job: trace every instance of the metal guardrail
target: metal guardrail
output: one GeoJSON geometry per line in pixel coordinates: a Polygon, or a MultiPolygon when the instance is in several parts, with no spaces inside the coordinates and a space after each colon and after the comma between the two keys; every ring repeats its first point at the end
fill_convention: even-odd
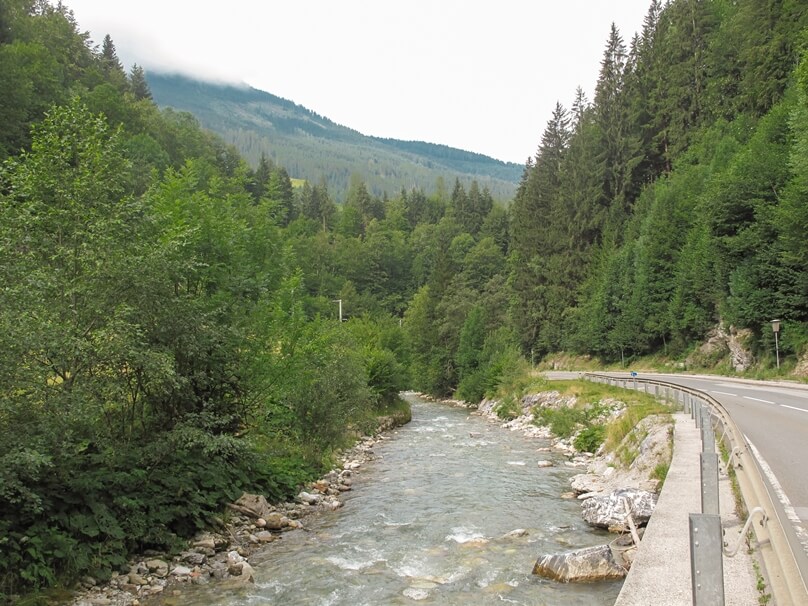
{"type": "Polygon", "coordinates": [[[730,455],[727,465],[734,469],[744,503],[749,517],[743,531],[745,536],[753,514],[762,514],[761,523],[753,525],[758,551],[762,560],[770,590],[777,606],[799,606],[808,604],[808,590],[796,559],[804,555],[778,500],[771,496],[759,464],[744,436],[721,403],[703,391],[664,381],[633,376],[619,377],[596,373],[582,373],[583,378],[628,389],[641,391],[675,404],[691,415],[702,432],[703,450],[701,460],[702,514],[691,514],[689,522],[691,535],[691,575],[694,605],[723,605],[723,564],[721,559],[723,536],[719,534],[717,551],[714,545],[716,532],[721,532],[720,517],[716,516],[718,504],[717,495],[717,454],[715,470],[709,453],[715,453],[715,428],[721,426],[719,441],[723,443],[730,455]],[[720,575],[720,597],[718,583],[704,579],[708,570],[720,575]],[[712,532],[711,538],[706,539],[705,534],[712,532]],[[712,518],[718,518],[718,526],[712,518]]]}

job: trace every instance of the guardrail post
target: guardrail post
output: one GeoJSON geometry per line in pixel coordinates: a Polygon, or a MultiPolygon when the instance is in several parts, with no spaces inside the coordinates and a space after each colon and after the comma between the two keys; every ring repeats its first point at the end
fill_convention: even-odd
{"type": "Polygon", "coordinates": [[[703,452],[716,452],[715,437],[712,425],[712,420],[709,409],[706,407],[702,407],[702,422],[701,426],[702,434],[702,448],[703,452]]]}
{"type": "Polygon", "coordinates": [[[701,483],[701,503],[702,513],[719,515],[719,494],[718,471],[718,455],[714,452],[701,452],[700,457],[701,483]]]}
{"type": "Polygon", "coordinates": [[[724,599],[722,546],[722,533],[720,516],[712,514],[689,514],[690,547],[691,561],[691,578],[693,601],[693,606],[724,606],[724,599]]]}
{"type": "Polygon", "coordinates": [[[702,413],[701,413],[703,406],[701,401],[697,401],[693,411],[693,417],[695,421],[696,428],[701,428],[702,424],[702,413]]]}

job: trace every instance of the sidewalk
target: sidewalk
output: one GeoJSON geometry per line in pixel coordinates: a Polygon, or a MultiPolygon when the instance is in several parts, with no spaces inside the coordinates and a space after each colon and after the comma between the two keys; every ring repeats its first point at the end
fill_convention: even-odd
{"type": "MultiPolygon", "coordinates": [[[[658,502],[615,606],[679,606],[692,604],[688,514],[701,512],[699,455],[701,451],[701,436],[689,414],[678,413],[673,415],[675,421],[673,458],[658,502]]],[[[754,606],[758,604],[755,578],[751,557],[743,545],[734,558],[723,558],[725,603],[728,606],[754,606]]],[[[722,471],[719,475],[719,502],[726,541],[733,547],[737,541],[742,525],[734,512],[734,501],[728,476],[722,471]]]]}

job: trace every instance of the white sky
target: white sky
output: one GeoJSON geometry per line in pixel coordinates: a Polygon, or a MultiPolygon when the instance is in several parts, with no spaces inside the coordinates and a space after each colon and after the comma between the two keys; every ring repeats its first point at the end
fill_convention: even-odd
{"type": "Polygon", "coordinates": [[[651,0],[287,0],[222,0],[63,0],[74,14],[82,31],[87,31],[98,45],[109,32],[127,70],[136,62],[147,70],[178,72],[206,79],[240,82],[288,99],[366,135],[439,143],[522,164],[534,153],[557,100],[569,107],[579,84],[591,100],[611,22],[616,23],[627,45],[640,27],[651,0]]]}

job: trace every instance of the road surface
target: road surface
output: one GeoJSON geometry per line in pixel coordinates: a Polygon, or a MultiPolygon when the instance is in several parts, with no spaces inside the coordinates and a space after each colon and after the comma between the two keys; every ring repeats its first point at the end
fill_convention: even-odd
{"type": "MultiPolygon", "coordinates": [[[[752,447],[766,477],[773,500],[779,501],[786,516],[791,523],[794,538],[803,546],[800,567],[805,575],[808,571],[808,385],[801,385],[700,376],[648,374],[640,373],[638,377],[659,380],[700,390],[707,393],[722,404],[752,447]]],[[[626,377],[626,373],[606,373],[615,376],[626,377]]]]}

